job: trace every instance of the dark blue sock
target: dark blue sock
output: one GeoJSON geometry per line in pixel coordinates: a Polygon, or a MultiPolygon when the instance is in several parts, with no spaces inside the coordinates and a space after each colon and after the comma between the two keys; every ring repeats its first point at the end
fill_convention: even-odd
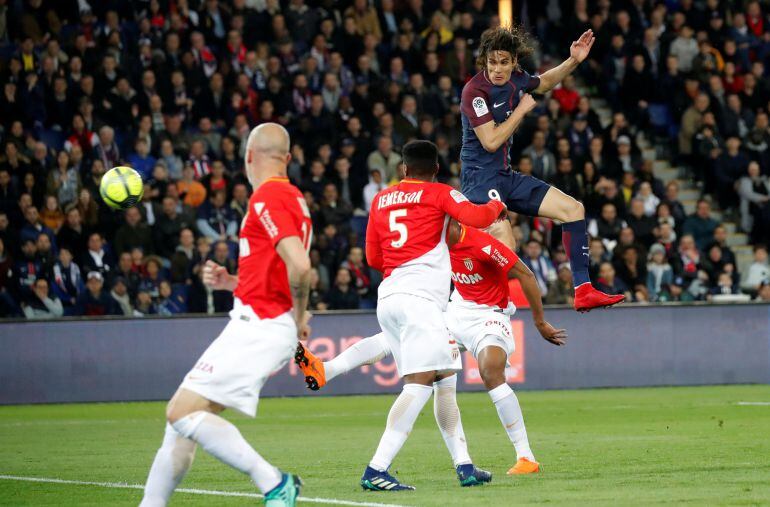
{"type": "Polygon", "coordinates": [[[586,221],[583,219],[576,221],[562,224],[562,240],[565,251],[569,259],[572,272],[574,287],[590,282],[589,273],[589,255],[588,238],[586,230],[586,221]]]}

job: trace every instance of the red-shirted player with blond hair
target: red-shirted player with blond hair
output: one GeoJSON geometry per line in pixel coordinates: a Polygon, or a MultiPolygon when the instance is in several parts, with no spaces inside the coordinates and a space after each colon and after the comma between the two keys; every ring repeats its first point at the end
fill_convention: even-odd
{"type": "Polygon", "coordinates": [[[297,476],[284,473],[271,465],[252,448],[234,425],[217,415],[227,407],[251,416],[255,416],[260,390],[270,375],[287,363],[292,356],[298,339],[307,339],[309,333],[307,305],[310,267],[308,252],[312,228],[310,213],[300,191],[289,183],[286,172],[290,157],[290,137],[283,127],[274,123],[265,123],[252,130],[246,146],[246,172],[254,191],[241,227],[239,250],[239,271],[237,276],[228,274],[225,268],[210,261],[204,268],[204,282],[213,289],[234,291],[234,306],[228,324],[202,355],[184,379],[168,405],[166,433],[149,473],[141,507],[164,506],[191,465],[196,444],[224,463],[248,475],[265,496],[266,506],[295,506],[301,482],[297,476]]]}
{"type": "MultiPolygon", "coordinates": [[[[461,367],[458,347],[450,337],[442,316],[449,297],[451,272],[446,232],[450,217],[469,225],[485,228],[505,213],[505,206],[498,201],[476,206],[450,186],[433,182],[438,169],[437,147],[428,141],[412,141],[405,145],[402,152],[404,177],[400,184],[377,193],[372,203],[366,237],[366,254],[370,266],[383,272],[384,278],[378,290],[377,317],[404,382],[403,390],[391,409],[385,431],[374,456],[367,467],[361,480],[363,489],[382,491],[394,491],[413,488],[402,484],[388,473],[388,468],[405,441],[420,411],[432,394],[432,385],[439,374],[450,374],[461,367]]],[[[491,475],[469,464],[462,474],[475,477],[478,482],[489,482],[491,475]]]]}
{"type": "MultiPolygon", "coordinates": [[[[530,305],[535,325],[544,339],[556,345],[563,345],[567,335],[565,330],[555,328],[545,320],[540,290],[533,274],[514,252],[488,233],[451,221],[448,232],[449,251],[455,288],[445,314],[445,320],[452,336],[460,346],[471,352],[478,361],[480,375],[497,410],[501,422],[517,454],[517,461],[507,474],[526,474],[538,472],[540,467],[530,447],[520,405],[514,392],[506,382],[505,369],[510,355],[515,348],[510,319],[516,309],[511,302],[508,286],[508,278],[517,278],[530,305]]],[[[376,363],[390,353],[389,345],[382,332],[359,341],[328,362],[324,362],[303,347],[298,348],[298,363],[305,374],[308,387],[314,390],[321,388],[330,380],[359,366],[376,363]]],[[[470,460],[456,398],[456,374],[434,382],[434,413],[443,437],[456,466],[465,459],[470,460]]]]}

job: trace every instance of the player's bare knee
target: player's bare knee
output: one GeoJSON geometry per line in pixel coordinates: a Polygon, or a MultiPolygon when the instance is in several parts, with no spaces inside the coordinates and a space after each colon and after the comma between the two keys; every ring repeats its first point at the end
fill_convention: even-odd
{"type": "Polygon", "coordinates": [[[572,222],[581,220],[585,219],[585,209],[582,203],[571,197],[565,204],[563,209],[564,221],[568,222],[572,222]]]}
{"type": "Polygon", "coordinates": [[[428,371],[430,372],[425,372],[409,374],[404,376],[403,379],[404,384],[418,384],[428,386],[432,386],[433,382],[435,381],[437,372],[435,371],[428,371]]]}
{"type": "Polygon", "coordinates": [[[489,391],[505,383],[505,367],[498,365],[479,365],[479,372],[486,389],[489,391]]]}

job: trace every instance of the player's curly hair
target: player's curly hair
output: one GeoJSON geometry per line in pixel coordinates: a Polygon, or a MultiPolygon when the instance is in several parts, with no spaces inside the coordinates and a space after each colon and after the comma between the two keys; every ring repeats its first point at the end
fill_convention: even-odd
{"type": "Polygon", "coordinates": [[[510,27],[500,27],[489,29],[482,34],[479,47],[479,51],[476,62],[479,67],[486,67],[488,56],[492,51],[506,51],[519,60],[532,54],[534,50],[526,32],[520,25],[514,25],[510,27]]]}

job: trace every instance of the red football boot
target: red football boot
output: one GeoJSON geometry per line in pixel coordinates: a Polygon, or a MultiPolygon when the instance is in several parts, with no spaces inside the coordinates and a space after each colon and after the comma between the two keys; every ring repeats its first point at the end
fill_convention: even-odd
{"type": "Polygon", "coordinates": [[[602,307],[607,308],[622,302],[626,299],[624,295],[608,295],[594,288],[589,281],[582,284],[575,289],[574,307],[576,311],[584,313],[596,308],[602,307]]]}

